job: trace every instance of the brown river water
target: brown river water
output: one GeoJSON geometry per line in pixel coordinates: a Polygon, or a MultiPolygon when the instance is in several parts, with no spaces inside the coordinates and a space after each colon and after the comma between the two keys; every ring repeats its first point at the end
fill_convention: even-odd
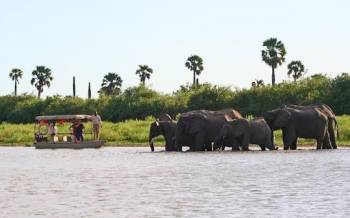
{"type": "Polygon", "coordinates": [[[36,150],[32,148],[15,148],[1,147],[0,152],[0,217],[201,217],[350,217],[350,149],[327,150],[275,151],[226,152],[172,153],[158,152],[150,153],[148,148],[105,148],[94,150],[36,150]]]}

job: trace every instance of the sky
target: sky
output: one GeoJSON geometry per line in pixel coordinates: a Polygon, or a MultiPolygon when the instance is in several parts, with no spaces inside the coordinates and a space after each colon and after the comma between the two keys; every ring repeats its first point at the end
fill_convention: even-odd
{"type": "Polygon", "coordinates": [[[88,82],[91,82],[93,96],[98,96],[97,92],[100,87],[104,75],[110,72],[118,73],[123,79],[123,88],[139,85],[139,79],[135,72],[139,64],[147,64],[155,71],[147,84],[152,88],[163,93],[170,93],[178,89],[180,85],[192,82],[192,74],[185,66],[186,58],[193,54],[201,56],[204,62],[204,70],[199,77],[199,81],[238,88],[248,88],[254,79],[262,79],[267,83],[271,83],[271,68],[261,61],[262,42],[271,37],[275,37],[284,42],[287,51],[286,62],[276,70],[276,81],[291,80],[287,75],[287,64],[293,60],[302,60],[307,70],[307,76],[317,73],[325,73],[333,78],[343,72],[350,72],[350,61],[348,53],[350,49],[350,1],[346,0],[244,0],[178,0],[174,1],[164,0],[73,0],[0,0],[0,80],[3,81],[0,87],[0,95],[11,94],[15,86],[8,74],[12,68],[19,68],[25,71],[18,88],[19,93],[36,94],[36,90],[30,83],[32,71],[39,65],[48,66],[52,71],[54,79],[50,88],[45,88],[43,95],[72,95],[72,76],[76,77],[77,95],[83,98],[87,97],[88,82]]]}

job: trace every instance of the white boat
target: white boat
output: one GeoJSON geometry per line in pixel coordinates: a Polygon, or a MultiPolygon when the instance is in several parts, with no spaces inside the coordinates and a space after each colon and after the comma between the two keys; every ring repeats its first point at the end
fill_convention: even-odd
{"type": "MultiPolygon", "coordinates": [[[[93,116],[87,115],[49,115],[47,116],[39,116],[35,117],[35,133],[34,135],[35,141],[33,146],[38,149],[58,149],[67,148],[72,149],[95,148],[99,148],[103,146],[106,141],[102,140],[85,140],[81,141],[75,140],[72,132],[64,133],[58,133],[54,131],[54,134],[52,134],[52,128],[57,131],[56,123],[63,124],[68,122],[71,123],[78,123],[91,122],[93,116]],[[49,129],[51,128],[51,134],[49,129]]],[[[90,133],[83,133],[86,134],[92,134],[90,133]]]]}

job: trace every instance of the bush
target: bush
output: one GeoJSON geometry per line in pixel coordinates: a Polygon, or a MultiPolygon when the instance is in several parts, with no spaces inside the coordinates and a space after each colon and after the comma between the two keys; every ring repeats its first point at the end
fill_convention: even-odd
{"type": "Polygon", "coordinates": [[[171,94],[165,94],[159,93],[144,86],[133,87],[126,89],[123,93],[113,96],[101,96],[97,99],[83,99],[76,97],[64,96],[54,96],[38,100],[35,96],[25,95],[16,97],[12,96],[0,96],[0,121],[15,123],[26,123],[33,122],[36,115],[69,114],[91,114],[95,111],[99,112],[103,120],[115,122],[133,119],[144,119],[148,116],[158,117],[161,113],[168,113],[174,118],[180,113],[188,111],[201,109],[216,110],[226,108],[234,108],[241,112],[244,116],[258,116],[263,112],[277,107],[283,104],[298,104],[305,105],[315,103],[325,103],[331,106],[337,114],[350,114],[350,75],[345,73],[333,79],[320,74],[295,82],[284,82],[274,86],[269,85],[265,86],[239,90],[233,90],[229,87],[206,84],[202,84],[195,88],[188,86],[181,86],[179,90],[171,94]]]}

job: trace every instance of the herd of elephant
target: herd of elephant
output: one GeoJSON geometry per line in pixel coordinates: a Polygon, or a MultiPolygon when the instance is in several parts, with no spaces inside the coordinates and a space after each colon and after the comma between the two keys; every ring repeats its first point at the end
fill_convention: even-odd
{"type": "Polygon", "coordinates": [[[165,139],[165,151],[181,151],[184,146],[189,147],[189,151],[202,151],[223,150],[227,147],[231,147],[234,150],[249,150],[249,145],[254,144],[260,146],[261,150],[278,150],[274,143],[274,136],[273,131],[281,129],[282,131],[284,150],[297,150],[297,138],[316,139],[317,143],[317,149],[336,149],[336,134],[339,138],[338,130],[338,126],[335,114],[329,106],[324,104],[317,104],[308,106],[290,105],[283,105],[275,109],[263,113],[261,117],[250,119],[244,119],[240,113],[233,109],[226,109],[217,111],[201,110],[195,110],[181,114],[176,123],[167,113],[163,115],[150,125],[149,140],[149,144],[152,151],[154,151],[154,139],[158,136],[163,135],[165,139]]]}

